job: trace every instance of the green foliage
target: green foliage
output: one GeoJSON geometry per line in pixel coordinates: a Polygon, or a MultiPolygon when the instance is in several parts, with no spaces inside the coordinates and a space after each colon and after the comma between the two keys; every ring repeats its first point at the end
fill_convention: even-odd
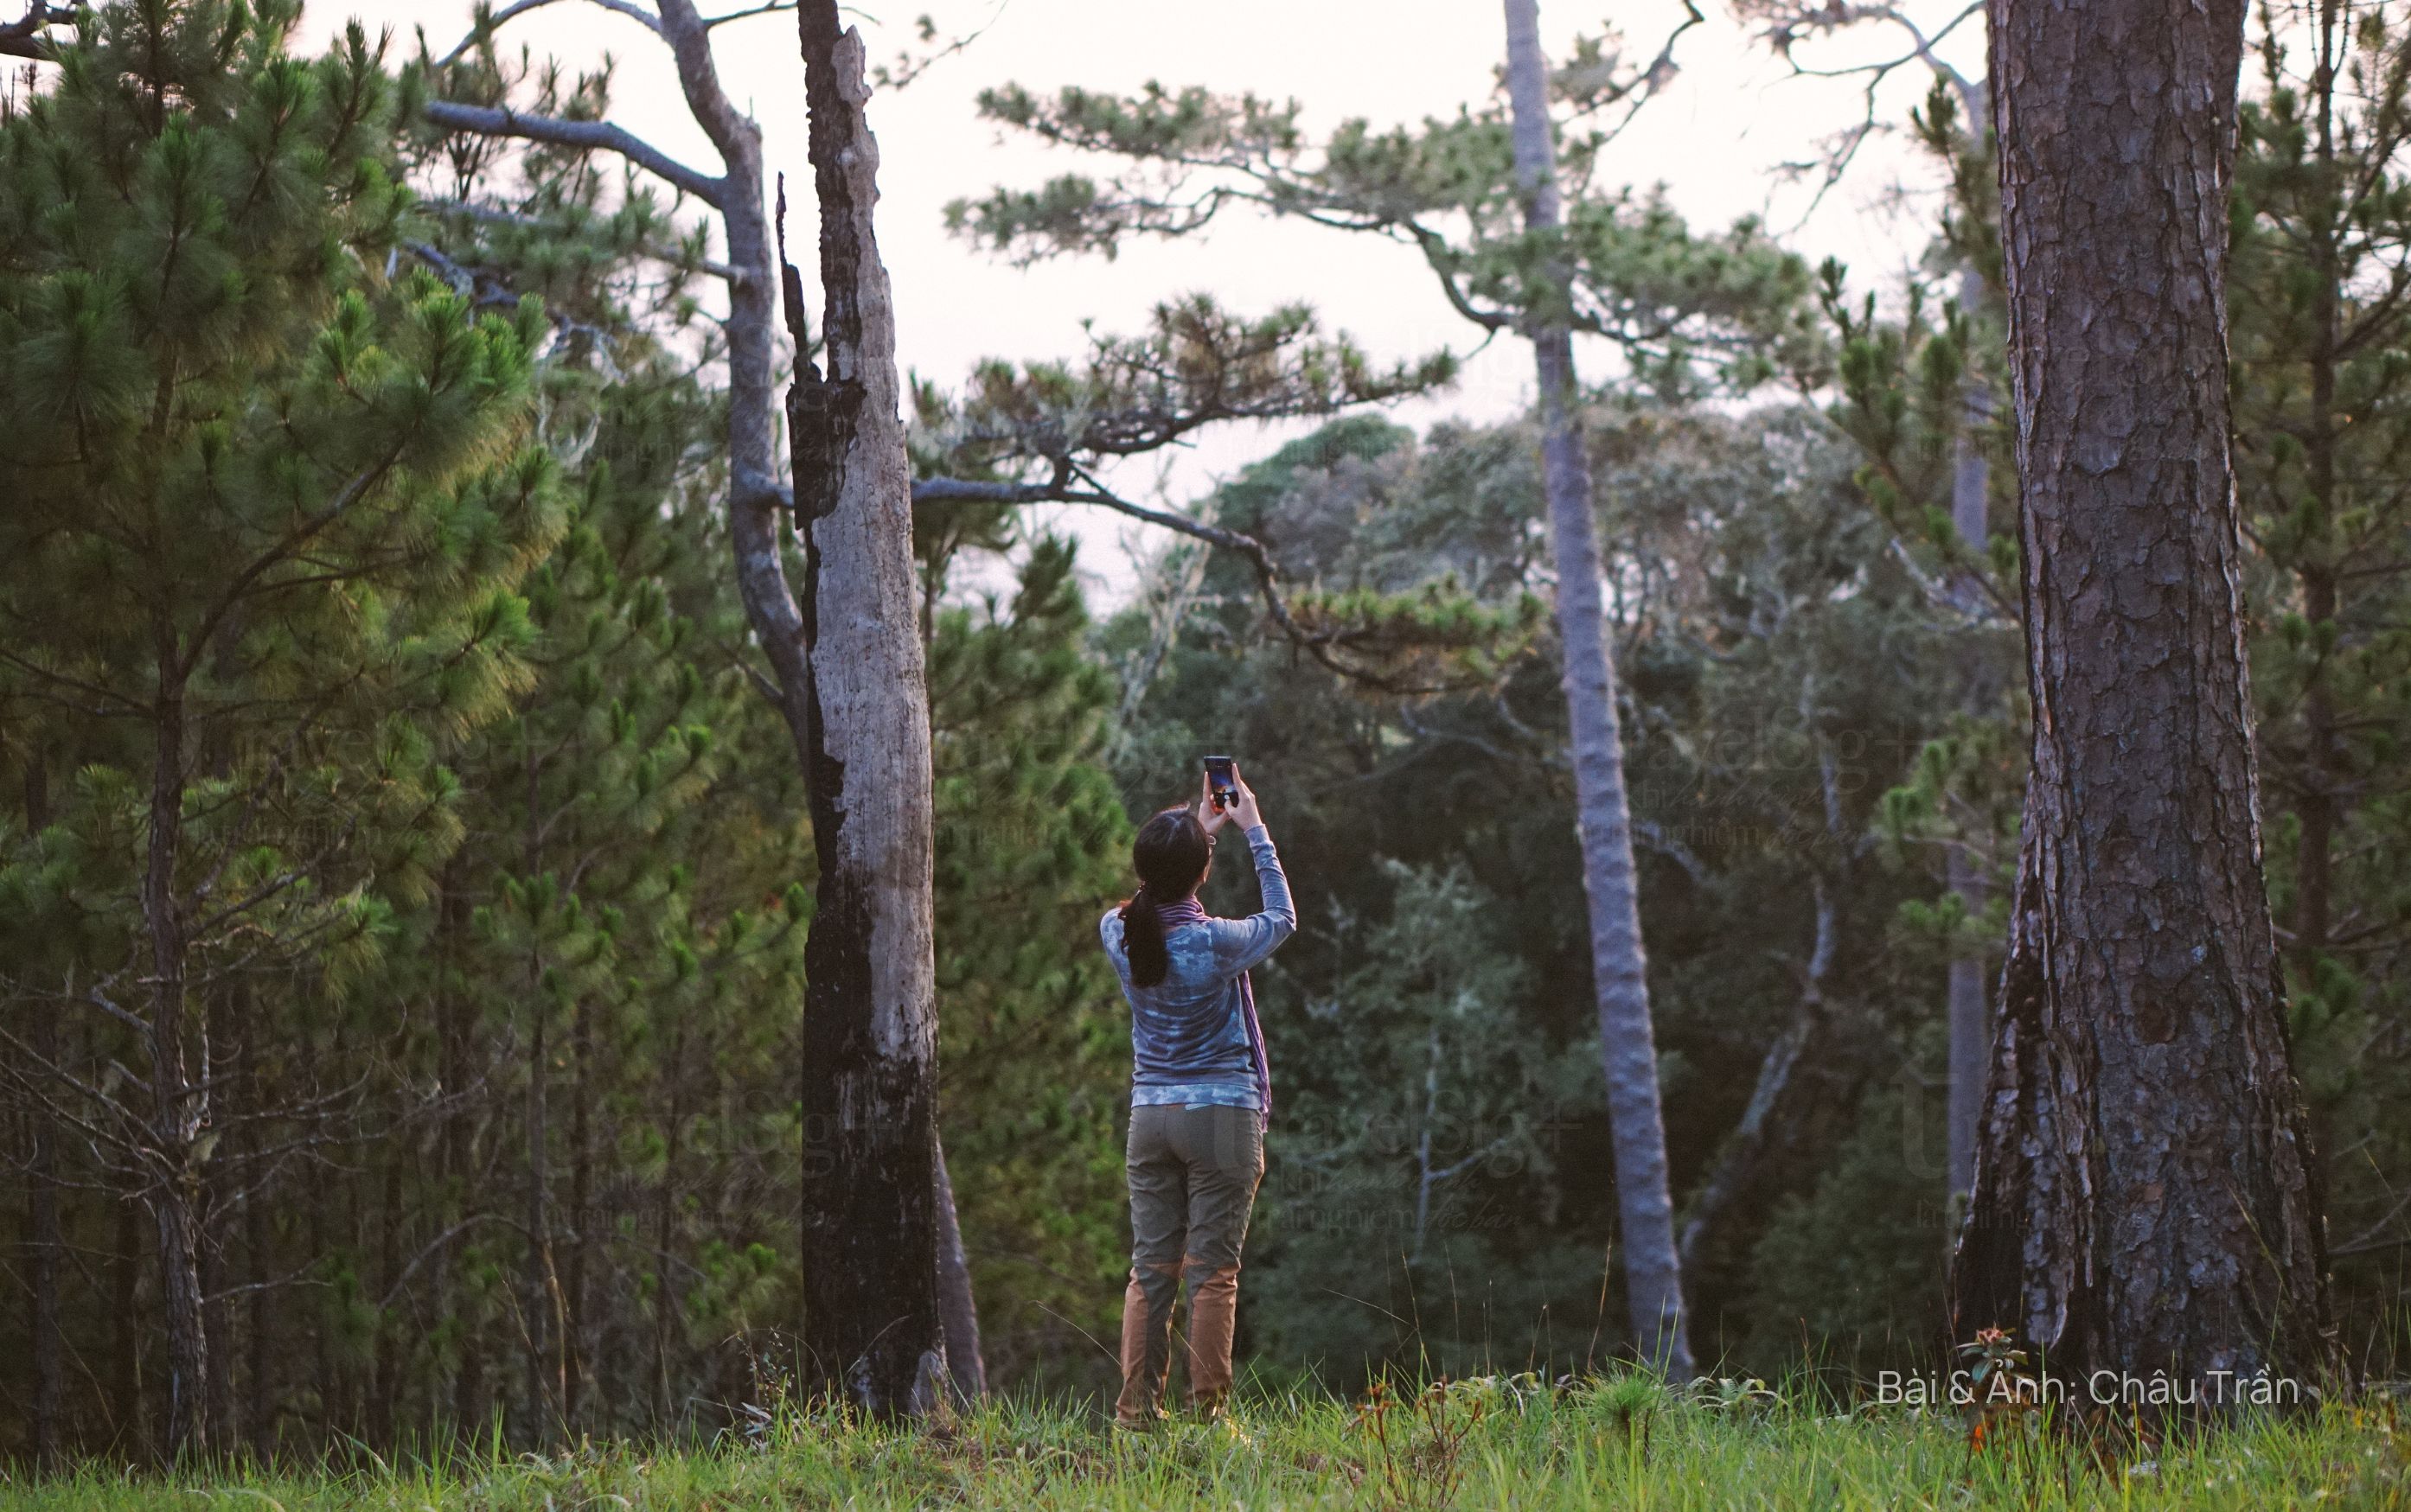
{"type": "MultiPolygon", "coordinates": [[[[1469,1367],[1543,1357],[1571,1368],[1621,1347],[1620,1300],[1600,1290],[1614,1213],[1587,989],[1588,957],[1553,637],[1545,627],[1488,690],[1418,700],[1350,694],[1327,671],[1252,638],[1235,575],[1175,558],[1102,641],[1132,683],[1132,721],[1116,763],[1133,812],[1168,802],[1200,749],[1230,749],[1281,786],[1263,789],[1301,906],[1302,935],[1257,975],[1279,1090],[1266,1191],[1249,1266],[1243,1340],[1269,1368],[1322,1368],[1345,1382],[1383,1362],[1469,1367]],[[1419,1226],[1416,1127],[1442,1130],[1434,1170],[1506,1141],[1437,1185],[1419,1226]],[[1440,1105],[1424,1112],[1438,1029],[1440,1105]]],[[[1810,895],[1820,876],[1841,902],[1827,993],[1837,1025],[1797,1147],[1787,1147],[1696,1301],[1738,1351],[1767,1322],[1759,1368],[1778,1369],[1798,1354],[1796,1320],[1776,1329],[1747,1284],[1755,1217],[1786,1189],[1804,1189],[1859,1120],[1857,1084],[1898,1067],[1930,978],[1888,947],[1891,916],[1922,883],[1884,869],[1870,836],[1880,799],[1915,750],[1944,729],[1924,599],[1848,485],[1848,457],[1812,414],[1776,409],[1736,417],[1640,402],[1595,407],[1585,418],[1628,693],[1624,725],[1678,1195],[1695,1190],[1740,1113],[1762,1054],[1789,1019],[1816,932],[1810,895]]],[[[1220,491],[1213,518],[1273,542],[1285,574],[1389,594],[1442,576],[1497,613],[1546,588],[1537,463],[1527,428],[1444,426],[1421,438],[1361,418],[1292,444],[1220,491]]],[[[1243,885],[1207,902],[1226,911],[1249,907],[1243,885]]],[[[1939,1146],[1932,1166],[1907,1174],[1938,1194],[1939,1146]]],[[[1906,1210],[1884,1215],[1899,1233],[1921,1221],[1906,1210]]]]}
{"type": "Polygon", "coordinates": [[[1857,1110],[1857,1127],[1838,1145],[1812,1188],[1784,1197],[1749,1257],[1753,1332],[1744,1348],[1753,1361],[1817,1371],[1843,1383],[1871,1381],[1880,1370],[1928,1359],[1946,1330],[1943,1282],[1947,1231],[1939,1187],[1929,1171],[1945,1132],[1937,1120],[1926,1127],[1920,1091],[1888,1087],[1869,1093],[1857,1110]]]}
{"type": "MultiPolygon", "coordinates": [[[[1257,1349],[1279,1359],[1311,1362],[1351,1381],[1386,1359],[1418,1355],[1440,1368],[1479,1366],[1500,1327],[1519,1327],[1527,1300],[1505,1275],[1531,1263],[1497,1237],[1517,1211],[1554,1212],[1564,1200],[1555,1159],[1556,1111],[1584,1100],[1595,1072],[1589,1045],[1554,1042],[1524,1010],[1531,989],[1525,969],[1497,939],[1497,904],[1464,869],[1381,863],[1392,894],[1378,923],[1335,902],[1304,948],[1334,965],[1310,976],[1326,991],[1284,1018],[1278,1170],[1262,1194],[1250,1268],[1277,1279],[1249,1303],[1257,1349]],[[1420,1328],[1399,1321],[1428,1309],[1420,1328]]],[[[1578,1277],[1597,1258],[1570,1258],[1578,1277]]]]}
{"type": "Polygon", "coordinates": [[[2411,322],[2401,303],[2411,284],[2411,182],[2401,162],[2411,135],[2411,43],[2402,8],[2387,5],[2283,26],[2272,17],[2258,46],[2258,86],[2242,111],[2228,287],[2239,502],[2243,516],[2271,899],[2285,949],[2296,1054],[2321,1149],[2334,1155],[2328,1193],[2342,1304],[2354,1313],[2395,1294],[2401,1229],[2389,1222],[2411,1149],[2393,1110],[2411,1091],[2411,1068],[2397,1051],[2410,1004],[2397,984],[2411,939],[2401,861],[2411,850],[2411,705],[2404,696],[2411,637],[2404,629],[2411,518],[2401,479],[2411,444],[2411,322]]]}
{"type": "Polygon", "coordinates": [[[1092,336],[1082,363],[987,361],[975,368],[962,395],[949,398],[927,384],[917,389],[916,462],[923,474],[980,478],[1016,461],[1068,466],[1156,450],[1207,424],[1327,414],[1427,391],[1454,381],[1454,362],[1446,353],[1384,368],[1375,366],[1349,338],[1322,336],[1312,311],[1301,305],[1285,306],[1258,320],[1234,315],[1206,296],[1196,295],[1157,305],[1148,332],[1137,337],[1092,336]]]}
{"type": "Polygon", "coordinates": [[[879,1428],[790,1409],[767,1414],[753,1432],[680,1453],[609,1446],[517,1458],[474,1444],[432,1467],[147,1476],[95,1468],[21,1495],[27,1511],[130,1512],[195,1498],[269,1502],[293,1512],[393,1504],[441,1511],[607,1504],[706,1505],[743,1512],[811,1505],[951,1505],[978,1509],[1099,1508],[1118,1512],[1191,1505],[1505,1505],[1554,1509],[1611,1505],[1850,1512],[1940,1504],[2003,1512],[2257,1512],[2272,1506],[2389,1507],[2404,1497],[2409,1447],[2390,1413],[2333,1405],[2298,1423],[2254,1418],[2174,1443],[2148,1456],[2045,1442],[2026,1455],[1970,1454],[1957,1416],[1860,1404],[1845,1408],[1804,1387],[1755,1390],[1743,1381],[1673,1387],[1641,1376],[1547,1380],[1523,1374],[1399,1387],[1396,1397],[1439,1396],[1428,1413],[1404,1406],[1386,1416],[1315,1391],[1246,1401],[1237,1430],[1186,1422],[1149,1436],[1107,1436],[1086,1413],[1061,1403],[1007,1397],[967,1411],[946,1434],[879,1428]],[[1454,1452],[1435,1453],[1435,1426],[1454,1452]]]}
{"type": "MultiPolygon", "coordinates": [[[[693,320],[705,244],[590,154],[431,135],[409,117],[420,90],[592,120],[611,109],[608,72],[572,78],[479,47],[389,77],[359,33],[323,64],[283,57],[287,11],[128,1],[88,18],[88,41],[0,132],[10,172],[0,188],[0,386],[30,417],[0,439],[11,509],[0,567],[0,942],[12,1053],[11,1129],[113,1118],[140,1138],[59,1142],[66,1238],[109,1263],[66,1287],[58,1315],[70,1346],[125,1363],[66,1384],[70,1448],[143,1453],[160,1403],[159,1247],[114,1214],[167,1177],[191,1195],[212,1304],[207,1409],[222,1440],[303,1453],[349,1439],[388,1446],[486,1424],[513,1442],[722,1426],[776,1369],[797,1299],[793,1213],[804,1146],[791,1081],[812,863],[790,733],[771,701],[727,572],[716,333],[693,320]],[[156,1109],[146,881],[165,770],[185,929],[186,1124],[156,1109]]],[[[1113,1305],[1120,1183],[1115,1148],[1124,1052],[1093,930],[1129,832],[1100,752],[1116,691],[1092,659],[1068,547],[1030,546],[1011,603],[933,618],[949,1142],[999,1374],[1074,1379],[1113,1305]]],[[[1396,382],[1291,312],[1247,323],[1190,301],[1143,342],[1100,344],[1096,403],[1333,401],[1396,382]]],[[[933,617],[951,551],[930,559],[933,617]]],[[[0,1334],[23,1359],[22,1309],[0,1334]]]]}
{"type": "Polygon", "coordinates": [[[938,617],[928,653],[936,772],[936,925],[943,1137],[978,1300],[988,1367],[995,1377],[1104,1384],[1088,1339],[1118,1329],[1118,1281],[1127,1265],[1120,1144],[1130,1046],[1117,982],[1097,943],[1098,917],[1126,869],[1131,828],[1102,760],[1117,694],[1110,676],[1085,650],[1088,627],[1070,544],[1045,536],[1029,545],[1012,599],[948,608],[938,617]]]}
{"type": "Polygon", "coordinates": [[[1593,37],[1556,78],[1559,97],[1571,106],[1561,149],[1571,190],[1564,226],[1546,234],[1527,230],[1503,97],[1455,116],[1386,129],[1352,118],[1317,141],[1301,125],[1299,105],[1151,83],[1129,97],[1069,86],[1048,99],[1015,84],[982,93],[981,114],[1047,142],[1112,163],[1108,180],[1066,174],[1035,190],[1002,189],[947,207],[950,230],[1025,263],[1066,254],[1114,254],[1127,239],[1195,235],[1232,205],[1408,242],[1422,252],[1457,312],[1490,329],[1559,321],[1616,342],[1636,382],[1669,400],[1699,392],[1703,380],[1745,389],[1772,375],[1813,366],[1820,344],[1806,267],[1746,217],[1718,235],[1693,233],[1659,193],[1601,190],[1591,182],[1608,134],[1579,124],[1607,100],[1647,92],[1655,75],[1627,67],[1619,51],[1593,37]]]}
{"type": "MultiPolygon", "coordinates": [[[[139,948],[152,971],[149,1046],[187,1011],[180,990],[268,970],[295,969],[341,996],[377,958],[392,905],[419,898],[460,832],[444,743],[494,718],[527,683],[529,626],[513,587],[559,533],[561,512],[550,458],[522,443],[541,315],[484,313],[425,275],[386,276],[403,196],[383,154],[391,92],[360,29],[314,65],[280,54],[290,10],[153,2],[96,13],[61,61],[59,84],[0,126],[0,397],[18,415],[0,443],[12,508],[0,532],[4,764],[39,798],[0,829],[7,869],[34,868],[26,887],[72,914],[90,991],[118,995],[139,948]]],[[[9,921],[28,940],[14,991],[76,996],[38,942],[60,917],[50,911],[9,921]]]]}

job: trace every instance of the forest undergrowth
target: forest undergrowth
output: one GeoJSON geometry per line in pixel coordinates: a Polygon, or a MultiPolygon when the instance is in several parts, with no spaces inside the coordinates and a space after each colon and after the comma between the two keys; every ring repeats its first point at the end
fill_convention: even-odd
{"type": "Polygon", "coordinates": [[[1364,1508],[1382,1512],[1439,1512],[1443,1508],[1830,1509],[1885,1508],[2148,1509],[2411,1508],[2411,1434],[2393,1398],[2328,1404],[2292,1418],[2255,1417],[2163,1443],[2112,1422],[2064,1433],[2019,1421],[1976,1443],[1959,1412],[1839,1403],[1816,1389],[1710,1379],[1673,1388],[1643,1375],[1546,1382],[1527,1374],[1374,1390],[1352,1401],[1316,1391],[1257,1392],[1220,1423],[1174,1419],[1149,1434],[1113,1432],[1090,1403],[1019,1398],[994,1399],[936,1429],[883,1428],[813,1411],[753,1408],[747,1429],[687,1449],[591,1445],[548,1456],[464,1447],[415,1463],[164,1475],[89,1466],[66,1478],[0,1490],[0,1505],[35,1511],[202,1506],[446,1512],[597,1508],[756,1509],[782,1508],[1364,1508]]]}

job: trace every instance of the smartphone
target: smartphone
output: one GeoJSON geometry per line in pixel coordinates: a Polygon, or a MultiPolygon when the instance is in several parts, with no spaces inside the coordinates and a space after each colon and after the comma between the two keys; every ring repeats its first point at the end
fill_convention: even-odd
{"type": "Polygon", "coordinates": [[[1208,755],[1202,758],[1212,800],[1218,808],[1235,808],[1239,800],[1236,783],[1235,759],[1226,755],[1208,755]]]}

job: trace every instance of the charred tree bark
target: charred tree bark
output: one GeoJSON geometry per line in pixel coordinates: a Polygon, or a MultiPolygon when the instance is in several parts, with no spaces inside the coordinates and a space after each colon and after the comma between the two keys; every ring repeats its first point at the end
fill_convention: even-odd
{"type": "MultiPolygon", "coordinates": [[[[922,647],[915,625],[909,476],[888,280],[872,231],[879,152],[865,119],[864,48],[858,33],[840,27],[835,0],[805,0],[798,11],[818,216],[827,375],[801,363],[789,400],[794,492],[805,559],[798,604],[806,660],[802,686],[787,688],[799,711],[819,876],[807,953],[803,1271],[807,1368],[851,1405],[879,1418],[921,1417],[942,1409],[948,1370],[938,1299],[931,752],[922,647]]],[[[800,278],[789,268],[789,318],[803,352],[800,278]]]]}
{"type": "Polygon", "coordinates": [[[2024,620],[2034,712],[2031,770],[2001,1009],[1969,1213],[1954,1257],[1951,1311],[1959,1338],[1989,1325],[2014,1328],[2077,1392],[2097,1369],[2192,1385],[2211,1405],[2224,1373],[2317,1378],[2332,1367],[2319,1195],[2290,1062],[2281,981],[2263,882],[2228,427],[2224,264],[2244,6],[1989,0],[2024,560],[2024,620]]]}
{"type": "MultiPolygon", "coordinates": [[[[1601,558],[1596,533],[1569,326],[1563,315],[1532,323],[1550,534],[1556,580],[1556,611],[1563,650],[1563,688],[1568,704],[1601,1045],[1608,1094],[1629,1311],[1636,1349],[1676,1380],[1693,1374],[1676,1244],[1617,711],[1615,675],[1606,635],[1601,558]]],[[[1514,156],[1531,229],[1545,236],[1559,227],[1561,212],[1535,0],[1506,0],[1514,156]]]]}

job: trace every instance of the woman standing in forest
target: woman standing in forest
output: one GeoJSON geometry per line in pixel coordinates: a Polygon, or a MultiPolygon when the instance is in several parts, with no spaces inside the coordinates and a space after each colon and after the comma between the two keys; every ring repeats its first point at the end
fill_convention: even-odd
{"type": "Polygon", "coordinates": [[[1296,921],[1285,878],[1253,793],[1233,766],[1222,807],[1210,773],[1198,805],[1160,811],[1141,827],[1132,845],[1138,892],[1101,921],[1101,936],[1132,1007],[1134,1068],[1127,1156],[1133,1243],[1123,1323],[1118,1424],[1147,1429],[1160,1418],[1169,1372],[1171,1318],[1185,1275],[1189,1292],[1188,1374],[1192,1410],[1219,1417],[1229,1392],[1240,1253],[1264,1167],[1263,1134],[1271,1103],[1268,1065],[1248,971],[1295,932],[1296,921]],[[1250,849],[1261,888],[1261,911],[1244,921],[1209,918],[1194,895],[1208,872],[1218,832],[1235,821],[1250,849]]]}

